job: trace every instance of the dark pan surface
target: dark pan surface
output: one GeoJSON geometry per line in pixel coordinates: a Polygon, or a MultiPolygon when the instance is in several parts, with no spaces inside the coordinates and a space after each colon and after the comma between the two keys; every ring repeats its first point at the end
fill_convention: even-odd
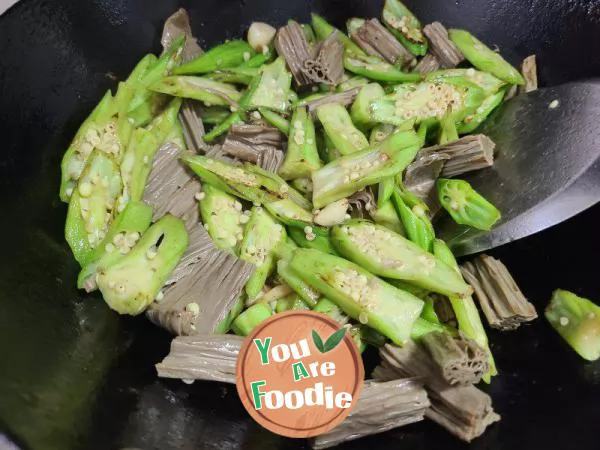
{"type": "MultiPolygon", "coordinates": [[[[217,384],[197,383],[191,386],[156,379],[153,365],[167,353],[170,337],[143,319],[117,318],[98,298],[81,296],[74,287],[77,268],[62,238],[62,226],[67,208],[57,200],[59,161],[68,141],[105,89],[115,85],[114,78],[123,78],[145,52],[158,51],[161,22],[181,5],[188,9],[201,44],[209,45],[240,34],[254,18],[280,25],[290,17],[306,21],[311,10],[319,11],[341,26],[349,16],[374,16],[380,11],[381,1],[207,0],[203,1],[145,0],[24,0],[0,19],[0,233],[4,237],[0,261],[0,428],[25,448],[106,450],[127,447],[149,449],[276,449],[301,448],[305,442],[282,439],[262,430],[245,413],[234,390],[217,384]]],[[[470,446],[478,450],[600,448],[600,386],[600,367],[584,363],[567,348],[542,319],[513,333],[490,333],[501,374],[489,389],[503,420],[470,446]]],[[[538,53],[542,83],[548,85],[600,75],[600,55],[593,47],[600,39],[600,2],[571,0],[407,0],[422,21],[440,20],[449,26],[467,27],[489,43],[498,45],[514,63],[531,53],[538,53]]],[[[566,288],[600,301],[599,265],[595,256],[600,249],[598,206],[563,225],[493,252],[511,266],[519,283],[541,313],[554,287],[566,288]]],[[[459,449],[468,447],[430,423],[421,423],[351,444],[345,448],[459,449]]]]}

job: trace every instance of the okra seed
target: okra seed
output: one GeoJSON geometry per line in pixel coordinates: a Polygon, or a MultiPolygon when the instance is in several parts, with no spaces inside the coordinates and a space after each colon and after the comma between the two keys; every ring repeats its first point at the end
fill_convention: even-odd
{"type": "Polygon", "coordinates": [[[147,155],[146,154],[143,158],[143,162],[144,164],[148,164],[149,160],[149,159],[147,155]]]}
{"type": "Polygon", "coordinates": [[[198,201],[203,201],[206,196],[207,195],[203,192],[199,192],[195,194],[195,199],[198,201]]]}
{"type": "Polygon", "coordinates": [[[305,226],[303,232],[304,230],[305,234],[312,234],[313,232],[313,231],[312,227],[308,226],[305,226]]]}
{"type": "Polygon", "coordinates": [[[194,302],[193,302],[186,305],[185,310],[195,316],[197,316],[200,312],[200,308],[198,304],[194,302]]]}
{"type": "Polygon", "coordinates": [[[244,224],[248,223],[249,219],[249,216],[245,214],[243,214],[242,216],[241,214],[240,220],[239,218],[240,223],[244,224]]]}
{"type": "Polygon", "coordinates": [[[151,248],[147,250],[146,255],[149,260],[150,260],[154,259],[157,255],[157,251],[151,248]]]}
{"type": "Polygon", "coordinates": [[[469,68],[468,70],[467,68],[466,74],[468,77],[472,77],[476,74],[475,69],[471,68],[469,68]]]}
{"type": "Polygon", "coordinates": [[[559,101],[555,99],[556,100],[554,100],[549,104],[549,108],[552,109],[556,109],[559,105],[559,101]]]}
{"type": "Polygon", "coordinates": [[[251,56],[249,52],[245,52],[244,51],[243,56],[244,61],[248,61],[249,60],[251,56]]]}
{"type": "Polygon", "coordinates": [[[366,325],[368,322],[368,314],[365,312],[361,312],[359,315],[359,322],[364,325],[366,325]]]}
{"type": "Polygon", "coordinates": [[[206,223],[205,222],[204,227],[206,231],[209,231],[209,225],[210,224],[206,223]]]}
{"type": "Polygon", "coordinates": [[[92,187],[90,183],[88,182],[83,182],[79,185],[78,190],[82,197],[87,197],[91,195],[92,191],[92,187]]]}
{"type": "Polygon", "coordinates": [[[115,246],[111,243],[107,243],[105,247],[105,251],[108,253],[113,253],[115,249],[115,246]]]}
{"type": "Polygon", "coordinates": [[[73,189],[74,188],[71,187],[67,188],[65,192],[67,197],[71,197],[73,193],[73,189]]]}
{"type": "Polygon", "coordinates": [[[306,239],[309,241],[314,241],[316,239],[316,235],[311,233],[312,234],[306,234],[306,239]]]}
{"type": "Polygon", "coordinates": [[[566,317],[561,317],[559,320],[560,325],[563,326],[567,326],[569,323],[569,319],[566,317]]]}
{"type": "Polygon", "coordinates": [[[159,291],[156,297],[156,301],[159,302],[164,298],[164,294],[162,290],[160,291],[159,291]]]}

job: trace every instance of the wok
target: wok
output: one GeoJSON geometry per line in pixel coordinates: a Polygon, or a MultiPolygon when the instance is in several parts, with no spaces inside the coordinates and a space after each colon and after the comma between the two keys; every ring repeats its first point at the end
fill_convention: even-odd
{"type": "MultiPolygon", "coordinates": [[[[0,18],[0,233],[3,243],[0,252],[0,430],[25,449],[116,449],[128,447],[146,449],[300,449],[307,443],[277,437],[260,428],[246,415],[233,388],[204,382],[188,386],[178,381],[156,379],[154,365],[167,354],[171,337],[142,318],[121,318],[109,310],[98,296],[85,296],[74,287],[78,267],[64,242],[62,228],[67,207],[58,201],[59,161],[74,132],[107,88],[115,87],[115,79],[122,79],[145,52],[158,52],[163,19],[180,7],[188,8],[199,43],[208,46],[243,33],[254,19],[281,25],[290,17],[306,21],[313,9],[341,26],[349,16],[378,16],[382,1],[352,0],[222,0],[186,1],[164,0],[23,0],[0,18]]],[[[488,389],[503,420],[471,445],[473,449],[528,449],[600,448],[600,393],[598,367],[584,362],[567,347],[541,318],[515,332],[489,332],[500,373],[488,389]]],[[[596,0],[406,0],[408,4],[425,23],[437,19],[450,26],[467,28],[490,44],[496,44],[513,64],[531,53],[538,53],[541,83],[546,86],[600,75],[600,54],[593,47],[600,39],[600,3],[596,0]]],[[[557,227],[494,251],[512,270],[525,293],[542,313],[553,289],[561,287],[600,301],[598,251],[600,247],[600,207],[596,207],[557,227]]],[[[468,447],[432,423],[424,422],[349,444],[348,448],[456,449],[468,447]]]]}

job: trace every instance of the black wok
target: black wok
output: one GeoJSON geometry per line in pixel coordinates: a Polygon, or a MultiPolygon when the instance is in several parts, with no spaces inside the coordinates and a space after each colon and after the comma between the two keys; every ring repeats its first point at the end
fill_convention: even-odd
{"type": "MultiPolygon", "coordinates": [[[[24,0],[0,18],[0,234],[3,242],[0,252],[0,429],[24,449],[117,449],[125,447],[149,449],[262,449],[301,448],[306,443],[279,438],[261,429],[246,415],[233,388],[204,382],[189,386],[178,381],[157,380],[153,365],[167,353],[171,337],[142,318],[122,318],[111,312],[98,297],[81,295],[75,288],[77,267],[63,239],[62,227],[67,207],[58,201],[59,160],[75,130],[107,88],[126,75],[143,53],[159,50],[159,37],[164,18],[181,6],[189,10],[196,36],[207,46],[242,33],[254,18],[281,25],[290,17],[305,20],[313,9],[340,25],[350,16],[373,16],[379,13],[382,1],[352,0],[222,0],[186,1],[164,0],[24,0]]],[[[541,319],[512,333],[489,333],[501,374],[488,389],[503,420],[470,446],[475,449],[533,449],[600,448],[600,393],[598,367],[582,362],[541,319]]],[[[551,85],[600,75],[600,3],[596,0],[406,0],[423,21],[439,20],[448,25],[468,28],[488,43],[496,44],[513,63],[532,53],[538,54],[542,85],[551,85]]],[[[599,265],[596,255],[600,247],[600,208],[596,207],[564,224],[493,252],[505,261],[540,313],[554,288],[561,287],[600,301],[599,265]]],[[[424,422],[349,444],[346,448],[454,449],[468,447],[433,424],[424,422]]]]}

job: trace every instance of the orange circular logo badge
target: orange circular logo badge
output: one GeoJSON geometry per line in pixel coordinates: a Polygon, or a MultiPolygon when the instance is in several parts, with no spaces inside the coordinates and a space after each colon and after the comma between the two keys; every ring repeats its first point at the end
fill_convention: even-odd
{"type": "Polygon", "coordinates": [[[246,340],[239,354],[236,371],[236,386],[242,402],[249,413],[260,425],[275,433],[292,438],[305,438],[317,436],[334,428],[347,417],[358,400],[364,380],[364,370],[360,352],[347,329],[325,315],[308,311],[291,311],[276,315],[261,323],[246,340]]]}

